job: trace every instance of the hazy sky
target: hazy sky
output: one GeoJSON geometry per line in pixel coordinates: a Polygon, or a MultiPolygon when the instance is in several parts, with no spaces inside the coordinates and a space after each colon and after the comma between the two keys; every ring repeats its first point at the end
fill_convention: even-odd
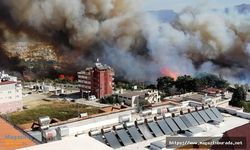
{"type": "Polygon", "coordinates": [[[177,12],[181,10],[186,7],[192,6],[195,7],[199,7],[203,9],[220,8],[231,7],[235,5],[241,4],[243,3],[250,4],[250,0],[144,0],[145,2],[144,8],[147,10],[154,10],[167,9],[171,9],[177,11],[177,12]]]}

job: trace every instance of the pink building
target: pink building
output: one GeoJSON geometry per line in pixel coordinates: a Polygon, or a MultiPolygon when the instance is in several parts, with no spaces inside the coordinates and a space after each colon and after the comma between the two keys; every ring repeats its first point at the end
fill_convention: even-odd
{"type": "Polygon", "coordinates": [[[1,74],[0,72],[0,114],[4,114],[13,112],[19,110],[21,110],[23,106],[22,101],[22,85],[18,82],[17,81],[15,77],[8,76],[6,73],[5,75],[3,71],[1,74]]]}

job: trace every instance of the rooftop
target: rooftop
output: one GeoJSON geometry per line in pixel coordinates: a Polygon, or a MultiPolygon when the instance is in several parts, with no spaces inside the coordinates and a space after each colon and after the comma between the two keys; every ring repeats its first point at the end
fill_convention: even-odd
{"type": "Polygon", "coordinates": [[[18,82],[10,81],[2,81],[4,82],[0,82],[0,86],[1,85],[14,84],[18,82]]]}
{"type": "Polygon", "coordinates": [[[221,93],[223,91],[221,89],[215,88],[209,88],[202,90],[203,92],[212,94],[221,93]]]}
{"type": "Polygon", "coordinates": [[[0,116],[0,130],[1,128],[0,135],[0,146],[1,150],[14,150],[20,148],[22,148],[35,145],[37,144],[35,142],[31,140],[31,138],[27,136],[17,129],[10,124],[2,118],[0,116]]]}
{"type": "MultiPolygon", "coordinates": [[[[137,131],[142,132],[142,137],[146,137],[146,131],[143,131],[141,127],[145,125],[146,128],[152,130],[150,134],[153,138],[147,138],[141,141],[137,142],[132,142],[126,146],[122,146],[117,149],[120,150],[142,149],[148,150],[148,146],[153,142],[162,141],[164,144],[167,137],[222,137],[224,133],[230,130],[249,123],[249,120],[225,113],[221,113],[222,117],[224,121],[219,123],[220,124],[207,121],[209,123],[199,123],[200,125],[191,126],[190,128],[188,127],[192,133],[191,135],[186,134],[168,134],[164,135],[162,134],[158,135],[153,135],[158,133],[152,128],[156,129],[156,127],[152,127],[155,125],[161,127],[159,122],[161,119],[157,117],[157,120],[151,120],[151,118],[147,118],[141,125],[140,120],[138,120],[139,126],[137,124],[137,131]],[[194,132],[192,131],[199,128],[199,132],[194,132]]],[[[69,146],[74,145],[74,149],[78,150],[83,148],[88,149],[108,149],[106,150],[113,149],[106,144],[116,144],[111,141],[118,141],[118,145],[127,141],[120,137],[125,137],[123,133],[127,134],[131,134],[134,124],[129,124],[125,126],[121,126],[121,124],[107,124],[109,125],[102,126],[103,132],[102,138],[105,144],[98,141],[97,135],[100,135],[101,128],[94,130],[89,131],[100,131],[96,134],[90,135],[94,138],[89,137],[87,129],[81,128],[81,130],[85,130],[87,132],[80,133],[83,135],[78,135],[77,137],[73,137],[73,135],[66,137],[61,141],[53,142],[46,144],[40,145],[33,147],[22,149],[20,150],[39,150],[48,149],[48,150],[56,148],[62,150],[72,148],[69,146]],[[114,126],[116,128],[111,128],[114,126]]],[[[74,131],[79,128],[85,124],[84,122],[80,122],[76,123],[72,123],[66,125],[74,131]]],[[[204,112],[211,118],[213,118],[213,113],[218,117],[217,113],[212,110],[212,114],[206,111],[204,112]]],[[[176,120],[172,117],[176,124],[181,128],[182,125],[179,119],[179,121],[175,118],[176,120]]],[[[206,121],[206,117],[200,111],[199,114],[206,121]]],[[[98,125],[101,120],[100,118],[96,118],[95,121],[98,125]]],[[[197,120],[199,118],[192,114],[193,118],[197,120]]],[[[90,124],[90,122],[86,122],[92,128],[94,124],[90,124]]],[[[183,121],[186,125],[187,122],[184,119],[183,121]]],[[[135,138],[129,136],[128,139],[135,138]]],[[[188,114],[187,112],[183,115],[188,114]]],[[[160,130],[164,131],[162,128],[160,130]]]]}
{"type": "Polygon", "coordinates": [[[64,150],[72,150],[70,149],[79,150],[87,149],[98,150],[113,150],[110,147],[92,138],[87,135],[81,135],[83,136],[75,137],[69,137],[64,139],[64,140],[52,142],[51,143],[43,144],[35,146],[19,149],[17,150],[53,150],[57,149],[64,150]]]}
{"type": "MultiPolygon", "coordinates": [[[[206,123],[198,126],[203,129],[203,132],[198,133],[194,135],[191,136],[196,137],[222,137],[223,133],[234,128],[244,125],[249,123],[249,120],[241,118],[234,116],[230,116],[232,115],[225,117],[223,113],[222,115],[224,116],[224,122],[219,124],[220,125],[215,125],[208,123],[206,123]]],[[[132,144],[124,147],[119,148],[118,150],[129,150],[133,149],[148,150],[147,146],[149,146],[151,142],[161,141],[164,143],[165,143],[166,137],[187,137],[186,135],[178,134],[176,135],[166,135],[154,138],[137,143],[132,144]]]]}
{"type": "Polygon", "coordinates": [[[147,107],[147,108],[151,108],[163,106],[171,105],[175,106],[179,106],[182,104],[172,101],[165,101],[167,100],[164,101],[160,103],[155,103],[151,104],[148,106],[147,107]]]}
{"type": "Polygon", "coordinates": [[[126,91],[125,93],[119,94],[117,95],[120,96],[127,97],[132,98],[130,97],[137,96],[144,95],[149,91],[126,91]]]}
{"type": "Polygon", "coordinates": [[[206,100],[207,99],[212,98],[210,96],[206,96],[202,94],[194,94],[184,97],[186,99],[190,99],[201,102],[202,101],[206,100]]]}
{"type": "MultiPolygon", "coordinates": [[[[249,139],[250,137],[250,123],[243,125],[239,127],[235,128],[225,132],[224,135],[224,137],[235,137],[239,136],[239,133],[241,133],[240,136],[242,137],[246,137],[244,138],[249,139]]],[[[247,146],[247,150],[248,149],[250,148],[250,142],[247,146]]]]}

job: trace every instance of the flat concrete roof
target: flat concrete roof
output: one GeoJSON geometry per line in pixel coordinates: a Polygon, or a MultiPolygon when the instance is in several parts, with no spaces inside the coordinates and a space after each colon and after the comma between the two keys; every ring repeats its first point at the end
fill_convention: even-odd
{"type": "Polygon", "coordinates": [[[49,143],[37,145],[35,146],[23,148],[17,150],[58,150],[56,149],[63,150],[85,150],[83,149],[92,150],[113,150],[112,148],[92,138],[87,135],[80,135],[82,136],[74,137],[69,137],[65,138],[62,140],[49,143]]]}
{"type": "Polygon", "coordinates": [[[119,94],[117,95],[120,96],[127,97],[132,98],[130,97],[137,96],[144,95],[149,91],[126,91],[125,93],[119,94]]]}
{"type": "Polygon", "coordinates": [[[192,100],[201,102],[206,100],[207,99],[211,98],[213,97],[202,95],[204,94],[191,94],[193,95],[185,96],[184,99],[192,99],[192,100]]]}
{"type": "MultiPolygon", "coordinates": [[[[219,124],[220,125],[215,125],[207,123],[197,126],[203,128],[203,132],[198,133],[192,136],[193,137],[222,137],[224,132],[243,125],[249,123],[249,120],[226,114],[225,116],[222,112],[225,121],[219,124]]],[[[139,143],[135,143],[118,149],[116,150],[128,150],[137,149],[144,150],[148,150],[147,146],[149,146],[151,142],[162,141],[165,143],[166,138],[169,137],[186,137],[185,135],[177,134],[178,135],[169,136],[171,135],[166,135],[159,137],[154,138],[149,140],[143,141],[139,143]]]]}
{"type": "MultiPolygon", "coordinates": [[[[112,148],[90,137],[86,134],[82,135],[77,136],[79,137],[66,137],[62,139],[64,140],[49,143],[27,148],[21,149],[19,150],[45,150],[43,149],[50,150],[55,149],[66,150],[70,149],[79,150],[85,149],[102,150],[111,150],[112,148]]],[[[194,137],[222,137],[223,133],[234,128],[247,124],[250,120],[246,119],[222,113],[222,114],[224,118],[224,122],[223,122],[218,125],[207,123],[198,126],[196,126],[201,128],[202,132],[197,133],[191,136],[194,137]]],[[[166,137],[186,137],[188,136],[184,134],[176,134],[178,135],[169,136],[171,135],[166,135],[154,138],[144,141],[119,148],[118,150],[131,150],[133,149],[148,150],[147,146],[149,146],[151,142],[161,141],[165,141],[166,137]]]]}

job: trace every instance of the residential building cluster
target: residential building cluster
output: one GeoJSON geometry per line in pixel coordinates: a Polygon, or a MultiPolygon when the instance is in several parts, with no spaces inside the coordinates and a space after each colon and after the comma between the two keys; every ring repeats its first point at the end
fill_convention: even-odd
{"type": "MultiPolygon", "coordinates": [[[[54,122],[49,116],[42,116],[29,128],[24,131],[32,138],[30,147],[22,146],[20,150],[27,150],[46,149],[51,150],[57,148],[63,150],[69,149],[69,144],[74,144],[74,149],[79,150],[83,148],[88,149],[107,150],[116,149],[120,150],[139,149],[161,150],[172,147],[166,143],[166,138],[177,137],[204,137],[208,141],[212,141],[226,136],[225,133],[230,133],[232,129],[249,126],[250,114],[245,112],[240,108],[228,107],[228,103],[231,98],[232,93],[220,89],[212,88],[205,89],[199,92],[194,92],[171,96],[162,98],[159,91],[151,89],[141,90],[127,90],[121,89],[117,91],[113,91],[114,79],[114,71],[110,66],[104,65],[97,61],[93,67],[87,68],[83,71],[77,73],[81,96],[95,97],[99,99],[104,97],[111,96],[116,97],[119,103],[105,107],[99,109],[101,113],[90,115],[83,113],[78,117],[63,121],[54,122]],[[137,109],[141,105],[146,103],[144,109],[137,109]]],[[[0,86],[0,109],[1,113],[6,113],[16,111],[22,109],[22,87],[16,78],[2,72],[0,75],[1,79],[0,86]]],[[[35,89],[41,93],[50,93],[53,91],[59,92],[57,88],[50,85],[36,83],[23,86],[31,89],[35,89]]],[[[179,148],[185,148],[185,146],[176,146],[179,148]]],[[[191,145],[192,149],[196,145],[191,145]]]]}

